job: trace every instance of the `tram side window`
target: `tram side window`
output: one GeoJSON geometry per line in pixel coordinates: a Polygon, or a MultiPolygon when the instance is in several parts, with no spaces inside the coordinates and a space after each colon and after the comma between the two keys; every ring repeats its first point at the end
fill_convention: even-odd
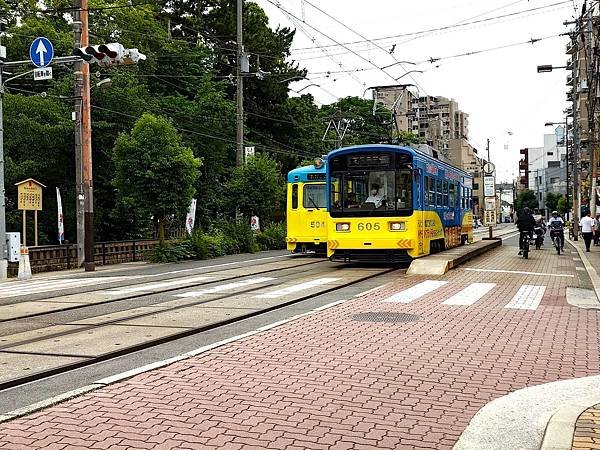
{"type": "Polygon", "coordinates": [[[444,181],[443,188],[442,187],[444,196],[443,198],[444,200],[444,207],[448,208],[448,183],[445,179],[444,181]]]}
{"type": "Polygon", "coordinates": [[[441,207],[443,204],[443,185],[442,180],[438,179],[437,181],[436,179],[436,186],[437,202],[436,200],[437,207],[441,207]]]}
{"type": "Polygon", "coordinates": [[[449,186],[449,205],[452,209],[456,207],[456,186],[454,183],[450,183],[449,186]]]}
{"type": "Polygon", "coordinates": [[[297,209],[298,207],[298,184],[293,184],[292,186],[291,201],[291,205],[292,209],[297,209]]]}
{"type": "Polygon", "coordinates": [[[427,176],[426,179],[426,192],[427,204],[431,206],[435,206],[435,181],[436,180],[431,177],[427,176]]]}

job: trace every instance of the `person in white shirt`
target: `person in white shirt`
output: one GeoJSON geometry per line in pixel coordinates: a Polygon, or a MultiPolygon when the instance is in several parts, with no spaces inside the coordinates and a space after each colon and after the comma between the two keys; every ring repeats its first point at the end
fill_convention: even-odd
{"type": "Polygon", "coordinates": [[[590,217],[590,213],[591,212],[587,211],[584,217],[580,221],[581,233],[583,237],[585,244],[586,248],[586,252],[590,252],[590,246],[592,239],[593,235],[594,219],[590,217]]]}
{"type": "Polygon", "coordinates": [[[382,204],[383,198],[379,191],[379,185],[374,183],[371,187],[371,190],[370,194],[365,201],[365,203],[373,203],[375,208],[379,208],[382,204]]]}
{"type": "Polygon", "coordinates": [[[551,217],[548,222],[548,228],[550,229],[551,237],[554,233],[558,234],[560,240],[561,250],[564,250],[564,223],[563,219],[559,216],[557,211],[553,211],[551,217]]]}

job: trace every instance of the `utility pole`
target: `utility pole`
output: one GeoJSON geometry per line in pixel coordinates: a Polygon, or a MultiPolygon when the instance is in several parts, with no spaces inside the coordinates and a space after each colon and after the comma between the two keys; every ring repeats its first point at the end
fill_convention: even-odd
{"type": "MultiPolygon", "coordinates": [[[[82,77],[81,108],[81,131],[82,153],[82,175],[84,202],[85,261],[84,266],[86,271],[95,271],[94,256],[94,222],[93,199],[92,157],[91,134],[91,116],[90,93],[90,70],[88,64],[81,64],[82,77]]],[[[81,20],[81,46],[85,47],[89,45],[88,34],[88,0],[81,0],[81,6],[80,14],[81,20]]]]}
{"type": "Polygon", "coordinates": [[[487,142],[487,147],[486,145],[487,153],[487,159],[489,163],[490,161],[490,140],[488,137],[487,142]]]}
{"type": "Polygon", "coordinates": [[[237,0],[237,62],[236,66],[237,92],[236,96],[237,104],[237,109],[236,120],[237,124],[236,137],[237,148],[236,153],[236,165],[239,166],[243,164],[244,160],[244,119],[243,90],[242,59],[244,58],[243,43],[243,27],[242,19],[243,17],[243,0],[237,0]]]}
{"type": "MultiPolygon", "coordinates": [[[[3,137],[3,120],[2,99],[4,92],[2,76],[4,60],[0,57],[0,280],[7,278],[8,260],[8,253],[6,243],[6,229],[5,206],[5,191],[4,187],[5,183],[4,176],[4,160],[3,137]]],[[[5,50],[2,50],[2,46],[0,44],[0,53],[5,54],[5,50]]]]}
{"type": "MultiPolygon", "coordinates": [[[[76,227],[77,255],[78,267],[82,267],[85,261],[84,254],[84,242],[85,238],[84,225],[85,224],[84,211],[83,171],[82,160],[82,114],[83,78],[82,67],[87,64],[79,61],[74,64],[74,112],[75,130],[74,134],[75,140],[75,161],[76,183],[76,227]]],[[[74,17],[73,26],[74,50],[81,47],[82,26],[81,19],[81,0],[74,0],[74,17]]]]}

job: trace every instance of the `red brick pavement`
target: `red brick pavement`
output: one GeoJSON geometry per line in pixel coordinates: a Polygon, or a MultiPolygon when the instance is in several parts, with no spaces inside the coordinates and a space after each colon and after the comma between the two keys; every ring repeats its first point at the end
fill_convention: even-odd
{"type": "MultiPolygon", "coordinates": [[[[422,281],[425,277],[404,277],[371,294],[200,355],[87,394],[29,416],[0,425],[0,448],[112,448],[199,448],[374,449],[450,449],[477,410],[495,398],[524,387],[561,379],[597,374],[599,365],[600,311],[573,308],[565,302],[566,286],[580,286],[579,278],[472,272],[459,269],[439,278],[449,281],[442,288],[409,304],[381,303],[383,298],[422,281]],[[522,283],[548,286],[540,306],[535,311],[503,309],[522,283]],[[440,303],[470,283],[485,281],[499,284],[473,306],[448,306],[440,303]],[[352,315],[372,311],[402,312],[420,315],[420,321],[404,323],[371,323],[354,321],[352,315]]],[[[534,253],[528,262],[514,256],[514,248],[500,248],[488,256],[471,261],[468,266],[578,275],[568,253],[559,259],[549,251],[534,253]]]]}

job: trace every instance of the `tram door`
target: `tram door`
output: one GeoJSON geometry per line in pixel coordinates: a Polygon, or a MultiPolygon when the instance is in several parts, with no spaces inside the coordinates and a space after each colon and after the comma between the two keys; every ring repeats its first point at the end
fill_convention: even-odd
{"type": "Polygon", "coordinates": [[[418,230],[418,251],[419,255],[424,254],[424,245],[425,217],[424,205],[425,201],[424,182],[423,173],[422,169],[415,169],[413,173],[416,194],[415,199],[418,218],[417,219],[419,223],[418,230]]]}

